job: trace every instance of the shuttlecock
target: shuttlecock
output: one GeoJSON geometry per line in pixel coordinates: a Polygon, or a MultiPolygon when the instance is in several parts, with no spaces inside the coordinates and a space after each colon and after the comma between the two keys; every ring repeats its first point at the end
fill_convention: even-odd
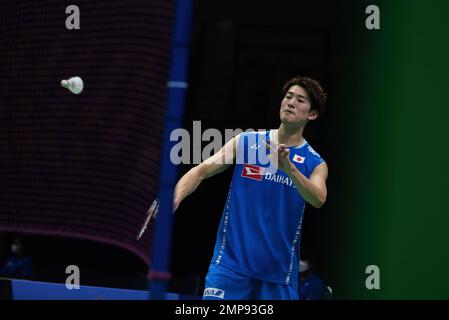
{"type": "Polygon", "coordinates": [[[72,93],[77,94],[81,93],[83,91],[84,85],[83,80],[79,77],[73,77],[67,80],[62,80],[61,82],[61,86],[70,90],[72,93]]]}

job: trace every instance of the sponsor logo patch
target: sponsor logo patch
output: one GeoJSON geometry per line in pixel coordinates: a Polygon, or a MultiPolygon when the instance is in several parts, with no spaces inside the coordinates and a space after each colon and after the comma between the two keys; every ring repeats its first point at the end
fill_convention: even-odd
{"type": "Polygon", "coordinates": [[[243,167],[243,168],[241,176],[247,178],[259,181],[261,181],[263,176],[263,168],[258,166],[245,164],[243,167]]]}
{"type": "Polygon", "coordinates": [[[217,288],[205,288],[204,291],[203,296],[209,296],[216,297],[222,299],[224,299],[225,291],[217,288]]]}

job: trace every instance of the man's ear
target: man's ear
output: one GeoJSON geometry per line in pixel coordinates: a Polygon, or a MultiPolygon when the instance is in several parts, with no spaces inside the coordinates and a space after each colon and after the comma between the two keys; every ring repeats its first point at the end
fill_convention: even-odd
{"type": "Polygon", "coordinates": [[[314,109],[312,109],[309,114],[308,119],[309,120],[314,120],[318,118],[318,111],[314,109]]]}

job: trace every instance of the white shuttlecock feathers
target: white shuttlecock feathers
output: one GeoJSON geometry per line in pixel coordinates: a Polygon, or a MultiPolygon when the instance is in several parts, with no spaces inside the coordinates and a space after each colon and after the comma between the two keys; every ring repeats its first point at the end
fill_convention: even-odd
{"type": "Polygon", "coordinates": [[[67,80],[62,80],[61,82],[61,86],[68,89],[73,93],[75,94],[79,94],[83,91],[84,85],[83,80],[79,77],[73,77],[67,80]]]}

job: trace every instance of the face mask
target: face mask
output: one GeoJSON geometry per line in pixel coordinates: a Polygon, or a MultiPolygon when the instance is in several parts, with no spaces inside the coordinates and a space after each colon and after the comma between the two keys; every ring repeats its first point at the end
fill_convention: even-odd
{"type": "Polygon", "coordinates": [[[19,246],[16,244],[12,244],[11,247],[11,251],[13,254],[17,254],[19,251],[19,246]]]}

